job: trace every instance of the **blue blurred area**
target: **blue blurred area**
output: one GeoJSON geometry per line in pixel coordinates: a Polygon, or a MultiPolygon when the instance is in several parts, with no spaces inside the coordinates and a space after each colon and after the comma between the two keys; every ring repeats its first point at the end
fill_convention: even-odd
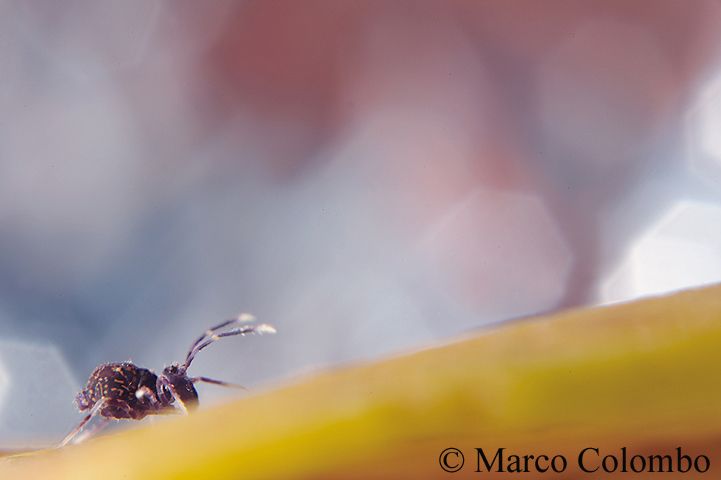
{"type": "MultiPolygon", "coordinates": [[[[491,2],[179,1],[77,2],[3,1],[0,11],[0,447],[57,440],[79,420],[71,399],[97,363],[130,359],[155,370],[183,357],[191,341],[210,325],[244,310],[277,327],[279,335],[225,340],[200,354],[193,371],[251,386],[287,378],[318,368],[407,350],[502,320],[561,308],[623,300],[721,280],[718,221],[721,164],[720,7],[717,1],[697,1],[693,10],[680,2],[491,2]],[[36,388],[37,375],[53,377],[53,388],[36,388]],[[47,404],[53,421],[38,413],[47,404]]],[[[200,400],[210,402],[235,393],[204,385],[200,400]]]]}

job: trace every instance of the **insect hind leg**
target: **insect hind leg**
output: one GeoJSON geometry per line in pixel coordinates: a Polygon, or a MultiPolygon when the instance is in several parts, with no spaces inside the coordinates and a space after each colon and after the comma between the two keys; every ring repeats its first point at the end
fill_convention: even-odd
{"type": "Polygon", "coordinates": [[[99,413],[104,406],[105,402],[104,399],[97,402],[83,420],[70,432],[66,436],[60,443],[56,448],[60,448],[65,446],[74,440],[92,418],[99,413]]]}

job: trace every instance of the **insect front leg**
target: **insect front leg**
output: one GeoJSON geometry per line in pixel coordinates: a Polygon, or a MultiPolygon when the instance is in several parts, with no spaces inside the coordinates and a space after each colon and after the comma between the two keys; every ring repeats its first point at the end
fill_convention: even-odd
{"type": "Polygon", "coordinates": [[[191,380],[194,383],[200,382],[212,384],[226,387],[242,389],[247,391],[247,388],[241,385],[232,383],[210,378],[208,377],[201,376],[197,377],[192,377],[191,380]]]}
{"type": "Polygon", "coordinates": [[[157,385],[157,390],[159,394],[161,402],[164,408],[170,409],[174,409],[175,412],[184,414],[185,415],[189,414],[188,406],[185,403],[173,384],[163,375],[158,378],[157,385]]]}

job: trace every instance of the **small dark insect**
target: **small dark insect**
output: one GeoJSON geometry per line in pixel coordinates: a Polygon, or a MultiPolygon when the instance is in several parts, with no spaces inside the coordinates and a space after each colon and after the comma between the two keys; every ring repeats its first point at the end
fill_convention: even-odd
{"type": "Polygon", "coordinates": [[[247,314],[242,314],[237,317],[225,321],[209,329],[192,344],[183,364],[174,363],[165,368],[161,374],[157,375],[149,369],[139,367],[130,362],[101,364],[91,373],[85,388],[76,396],[75,401],[80,411],[90,411],[75,429],[68,434],[59,446],[64,446],[73,441],[91,419],[97,415],[101,417],[100,421],[89,434],[96,433],[111,420],[130,419],[139,420],[149,415],[176,413],[186,413],[198,406],[198,393],[193,385],[199,381],[223,386],[240,387],[229,383],[202,376],[192,378],[186,373],[196,354],[214,342],[224,337],[253,334],[275,333],[275,328],[268,324],[243,325],[228,329],[232,325],[255,321],[254,316],[247,314]]]}

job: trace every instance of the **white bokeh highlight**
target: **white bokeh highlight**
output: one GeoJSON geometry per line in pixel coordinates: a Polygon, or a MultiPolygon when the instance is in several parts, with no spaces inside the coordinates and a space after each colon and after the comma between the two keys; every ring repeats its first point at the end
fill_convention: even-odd
{"type": "Polygon", "coordinates": [[[700,286],[721,281],[721,205],[686,200],[678,202],[654,225],[633,242],[623,260],[615,270],[602,285],[600,296],[603,303],[609,303],[630,300],[640,297],[666,293],[681,289],[700,286]]]}
{"type": "Polygon", "coordinates": [[[4,392],[0,404],[0,448],[26,448],[32,446],[46,446],[58,441],[79,421],[80,417],[72,402],[80,386],[59,350],[53,345],[28,343],[16,341],[0,341],[0,392],[4,392]]]}
{"type": "Polygon", "coordinates": [[[721,186],[721,72],[700,91],[694,106],[686,113],[686,126],[688,154],[688,162],[690,170],[696,177],[704,181],[711,182],[717,186],[721,186]]]}
{"type": "Polygon", "coordinates": [[[0,362],[0,413],[4,407],[4,402],[9,390],[9,386],[8,375],[3,365],[0,362]]]}

